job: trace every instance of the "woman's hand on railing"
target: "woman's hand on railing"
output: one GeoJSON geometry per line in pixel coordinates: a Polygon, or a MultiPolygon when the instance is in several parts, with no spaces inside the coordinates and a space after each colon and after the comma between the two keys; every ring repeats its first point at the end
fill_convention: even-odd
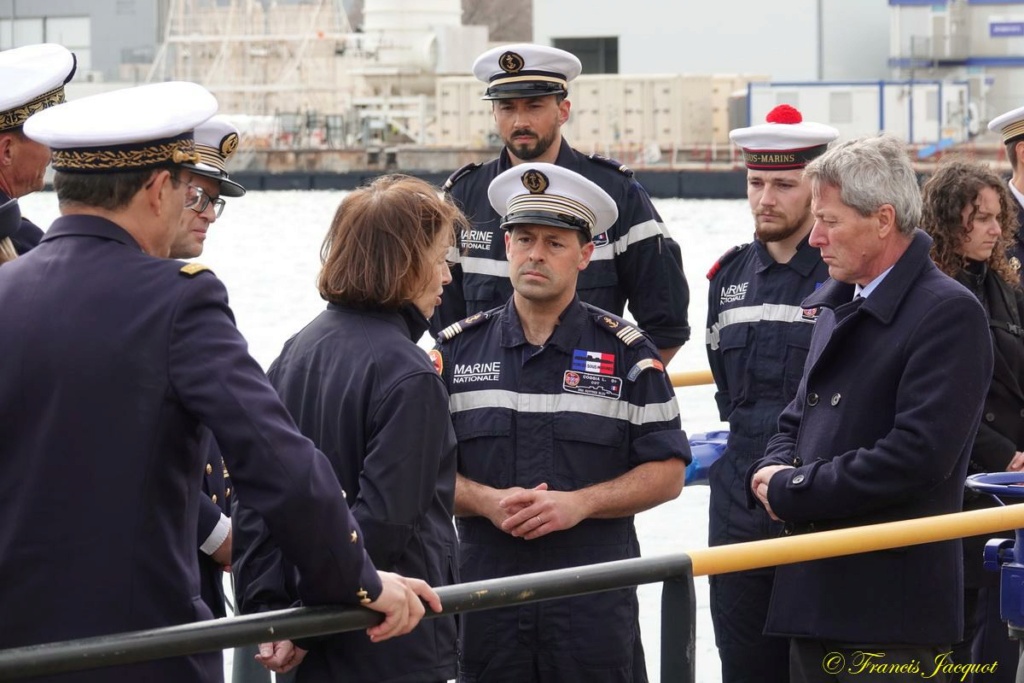
{"type": "Polygon", "coordinates": [[[434,612],[440,613],[442,609],[440,599],[434,590],[422,580],[409,578],[388,572],[378,571],[382,584],[382,592],[375,601],[368,603],[366,607],[384,614],[386,620],[366,630],[372,642],[379,642],[408,633],[419,623],[425,612],[422,600],[426,602],[434,612]]]}

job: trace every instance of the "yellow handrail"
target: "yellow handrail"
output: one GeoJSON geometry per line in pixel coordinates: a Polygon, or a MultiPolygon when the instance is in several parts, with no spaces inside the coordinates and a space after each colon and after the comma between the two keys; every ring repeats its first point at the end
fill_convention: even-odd
{"type": "Polygon", "coordinates": [[[669,373],[670,380],[673,387],[677,388],[682,387],[704,385],[714,383],[713,377],[710,370],[701,370],[699,371],[673,371],[669,373]]]}
{"type": "Polygon", "coordinates": [[[807,534],[689,551],[694,575],[711,575],[858,553],[991,533],[998,531],[1024,528],[1024,505],[1010,505],[1000,507],[807,534]]]}

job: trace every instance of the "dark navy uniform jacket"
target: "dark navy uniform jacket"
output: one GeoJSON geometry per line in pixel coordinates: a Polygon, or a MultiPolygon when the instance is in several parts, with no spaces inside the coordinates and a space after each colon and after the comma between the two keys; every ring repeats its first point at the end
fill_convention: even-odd
{"type": "MultiPolygon", "coordinates": [[[[531,488],[545,481],[551,490],[575,490],[616,478],[642,463],[678,458],[690,461],[689,446],[681,429],[677,402],[653,343],[634,326],[574,298],[548,342],[540,348],[528,344],[512,299],[502,308],[471,317],[444,330],[438,339],[459,450],[458,472],[470,479],[500,489],[517,486],[531,488]]],[[[521,638],[542,638],[549,648],[558,647],[588,656],[593,666],[629,666],[637,617],[635,589],[544,603],[542,622],[532,622],[533,606],[465,614],[463,647],[467,664],[474,668],[489,659],[489,650],[515,647],[517,629],[521,638]]],[[[587,519],[572,528],[526,542],[497,529],[484,517],[457,517],[462,555],[462,580],[467,581],[636,557],[640,554],[632,516],[612,519],[587,519]]]]}
{"type": "MultiPolygon", "coordinates": [[[[0,412],[6,420],[0,444],[0,648],[189,623],[212,617],[200,596],[196,536],[204,454],[197,449],[201,424],[210,428],[221,447],[241,497],[270,520],[272,532],[302,572],[301,593],[307,603],[356,603],[379,596],[380,582],[362,544],[329,463],[297,429],[236,328],[223,285],[203,267],[145,255],[128,232],[100,217],[68,216],[56,220],[38,248],[0,268],[0,324],[4,362],[0,364],[0,412]]],[[[63,681],[220,681],[223,674],[220,653],[155,661],[59,678],[63,681]]]]}
{"type": "Polygon", "coordinates": [[[216,617],[226,617],[226,609],[223,585],[224,573],[223,568],[211,558],[209,554],[203,551],[202,546],[218,526],[222,514],[230,517],[230,501],[233,493],[227,468],[210,432],[206,430],[201,440],[201,450],[207,453],[207,460],[203,467],[203,480],[199,511],[197,540],[200,548],[198,553],[201,577],[201,595],[216,617]]]}
{"type": "Polygon", "coordinates": [[[721,419],[730,423],[730,447],[746,452],[761,450],[777,429],[778,416],[795,394],[803,369],[817,311],[803,308],[799,303],[828,279],[828,270],[816,248],[810,246],[806,237],[798,246],[796,253],[788,263],[776,263],[762,242],[754,241],[727,253],[710,272],[707,329],[707,354],[717,387],[715,396],[721,419]]]}
{"type": "MultiPolygon", "coordinates": [[[[20,226],[10,238],[17,254],[22,255],[38,245],[44,233],[39,227],[23,216],[22,217],[20,226]]],[[[0,205],[11,199],[6,193],[0,190],[0,205]]]]}
{"type": "MultiPolygon", "coordinates": [[[[752,466],[750,473],[772,464],[795,465],[773,476],[767,493],[772,510],[792,529],[805,531],[856,526],[960,511],[966,469],[994,364],[986,314],[972,293],[938,270],[928,255],[932,240],[919,229],[905,252],[869,297],[853,302],[854,286],[830,280],[802,304],[806,308],[822,308],[814,329],[805,372],[796,396],[779,419],[780,432],[769,442],[766,457],[752,466]]],[[[777,567],[766,633],[856,643],[948,644],[960,640],[963,625],[961,543],[957,540],[777,567]]]]}
{"type": "MultiPolygon", "coordinates": [[[[457,450],[444,386],[426,352],[414,343],[427,329],[427,321],[412,305],[399,312],[361,310],[332,304],[288,342],[268,374],[300,428],[326,454],[365,535],[366,548],[378,568],[425,580],[433,587],[457,582],[457,541],[452,521],[457,450]]],[[[457,666],[456,626],[453,616],[424,620],[411,634],[374,645],[364,631],[344,633],[314,642],[304,662],[296,669],[298,681],[340,681],[374,683],[435,682],[455,678],[457,666]]],[[[234,513],[236,593],[243,612],[256,612],[290,606],[294,594],[289,567],[284,567],[255,515],[242,498],[234,513]]]]}
{"type": "MultiPolygon", "coordinates": [[[[610,160],[582,155],[562,139],[556,164],[579,173],[604,189],[618,205],[619,217],[609,230],[595,240],[595,250],[588,268],[579,274],[577,289],[581,300],[617,315],[622,315],[628,299],[630,313],[659,348],[678,347],[688,340],[690,333],[687,317],[689,290],[684,274],[679,246],[670,237],[647,192],[633,177],[632,171],[610,160]]],[[[497,175],[511,167],[509,153],[503,148],[498,158],[478,167],[468,167],[453,175],[446,186],[471,223],[471,227],[458,236],[459,260],[432,324],[434,332],[469,315],[502,306],[512,295],[500,218],[491,207],[488,197],[488,186],[497,175]]]]}

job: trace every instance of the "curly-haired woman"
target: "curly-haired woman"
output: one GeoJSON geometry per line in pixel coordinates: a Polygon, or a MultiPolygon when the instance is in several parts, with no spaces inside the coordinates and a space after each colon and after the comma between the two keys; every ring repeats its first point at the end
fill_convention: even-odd
{"type": "MultiPolygon", "coordinates": [[[[932,257],[940,269],[974,292],[988,314],[995,358],[993,376],[969,466],[969,473],[1019,471],[1024,467],[1024,293],[1018,284],[1020,263],[1008,256],[1018,230],[1015,206],[1004,183],[993,171],[981,164],[958,160],[944,163],[925,184],[922,226],[933,238],[932,257]]],[[[961,663],[1001,662],[989,681],[1013,681],[1017,662],[1017,643],[1008,639],[1006,627],[999,618],[998,573],[983,570],[983,548],[988,535],[964,539],[965,637],[953,652],[961,663]]],[[[966,492],[964,509],[975,509],[995,505],[991,499],[966,492]]]]}

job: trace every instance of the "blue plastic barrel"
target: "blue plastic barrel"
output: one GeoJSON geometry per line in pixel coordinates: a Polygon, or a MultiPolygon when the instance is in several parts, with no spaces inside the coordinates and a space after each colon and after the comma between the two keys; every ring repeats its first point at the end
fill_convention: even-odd
{"type": "Polygon", "coordinates": [[[707,485],[711,465],[719,459],[724,451],[729,433],[727,430],[722,430],[690,435],[689,442],[693,459],[686,469],[685,485],[707,485]]]}

